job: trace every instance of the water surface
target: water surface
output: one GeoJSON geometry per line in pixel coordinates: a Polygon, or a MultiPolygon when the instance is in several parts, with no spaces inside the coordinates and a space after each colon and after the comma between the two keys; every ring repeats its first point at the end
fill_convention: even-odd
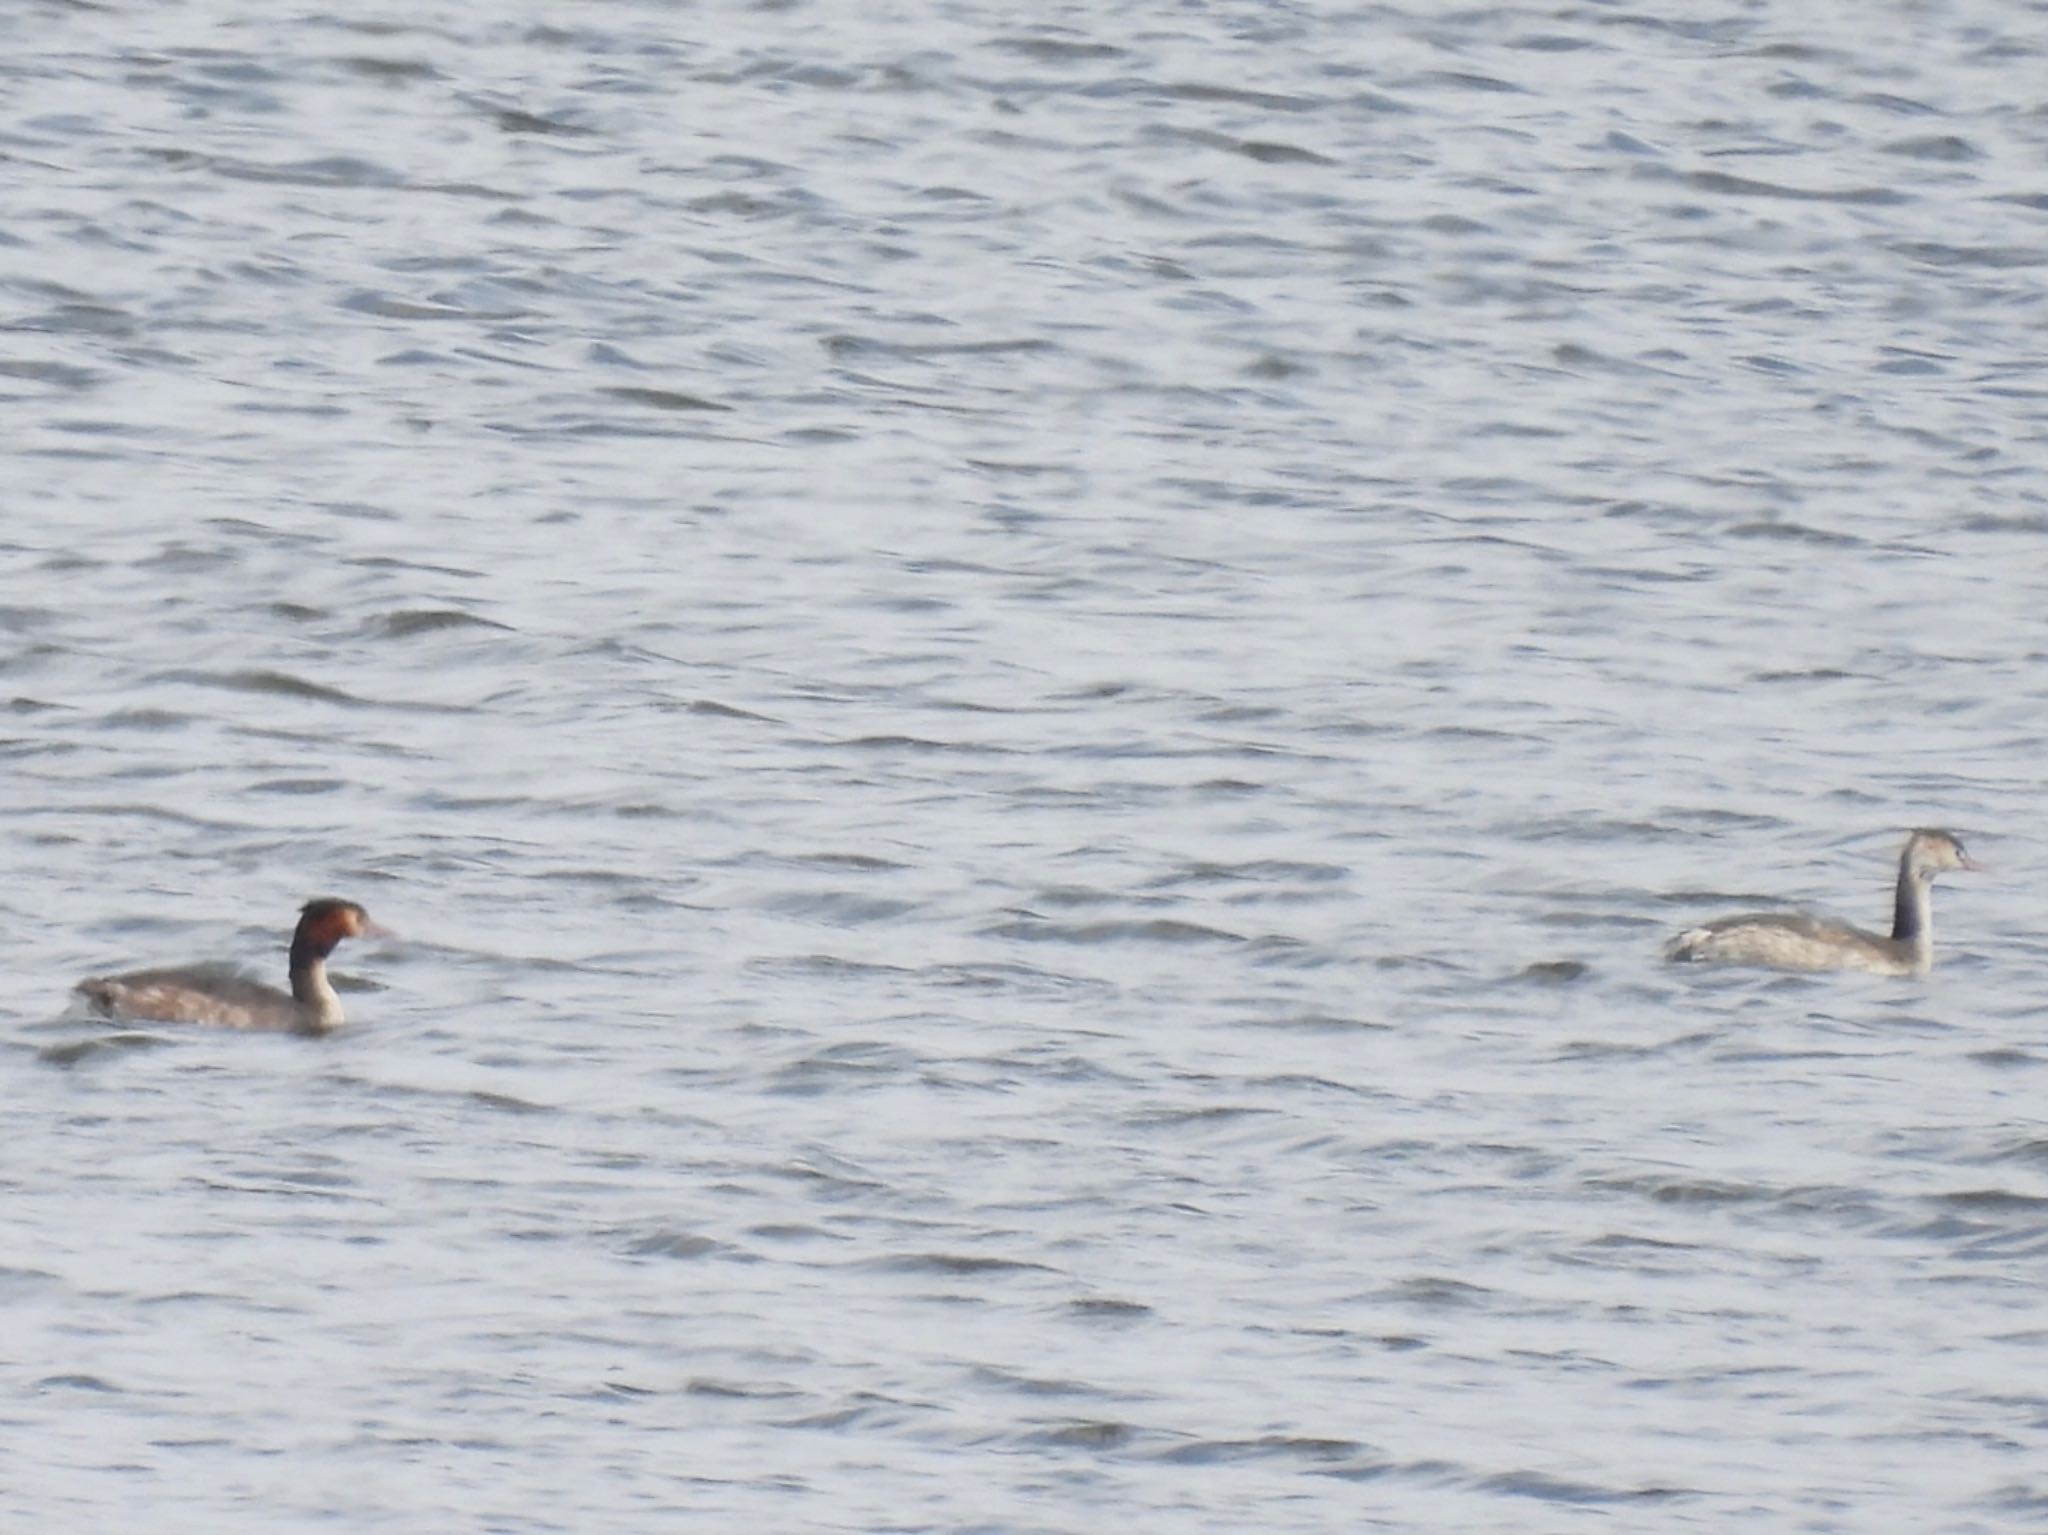
{"type": "Polygon", "coordinates": [[[570,1531],[666,1527],[955,1531],[1463,1529],[2011,1531],[2048,1510],[2048,1163],[2037,788],[2043,743],[2043,62],[2030,11],[1966,1],[1834,16],[1739,7],[863,6],[383,7],[323,17],[213,1],[118,11],[40,2],[0,18],[0,392],[9,424],[0,601],[10,839],[4,1379],[0,1506],[20,1528],[570,1531]],[[341,951],[353,1027],[327,1042],[96,1026],[65,1009],[76,976],[191,956],[275,967],[293,908],[331,890],[405,935],[341,951]],[[1904,828],[1954,825],[1996,872],[1942,887],[1939,969],[1922,983],[1665,971],[1657,945],[1683,923],[1768,898],[1879,920],[1904,828]]]}

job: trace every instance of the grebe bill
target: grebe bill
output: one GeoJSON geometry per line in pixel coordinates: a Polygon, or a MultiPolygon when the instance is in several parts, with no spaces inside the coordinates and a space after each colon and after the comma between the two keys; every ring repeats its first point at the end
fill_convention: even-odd
{"type": "Polygon", "coordinates": [[[76,988],[102,1015],[117,1019],[195,1023],[242,1030],[284,1031],[317,1034],[335,1031],[345,1022],[341,1003],[326,974],[326,959],[344,939],[388,935],[358,903],[334,898],[318,898],[304,905],[289,950],[289,994],[218,965],[152,969],[79,981],[76,988]]]}
{"type": "Polygon", "coordinates": [[[1731,916],[1679,933],[1666,945],[1665,957],[1673,961],[1743,964],[1802,971],[1853,970],[1886,975],[1924,975],[1933,964],[1932,885],[1942,870],[1981,870],[1954,833],[1922,828],[1911,833],[1900,856],[1892,934],[1887,937],[1846,924],[1801,913],[1762,913],[1731,916]]]}

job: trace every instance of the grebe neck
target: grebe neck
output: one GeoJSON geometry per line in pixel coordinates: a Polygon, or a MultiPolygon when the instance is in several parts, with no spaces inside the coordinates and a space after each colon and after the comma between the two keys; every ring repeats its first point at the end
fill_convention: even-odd
{"type": "Polygon", "coordinates": [[[344,1020],[340,1001],[327,976],[326,957],[332,946],[323,947],[303,935],[295,937],[290,953],[289,970],[292,997],[303,1011],[309,1029],[330,1030],[340,1027],[344,1020]]]}
{"type": "Polygon", "coordinates": [[[1933,930],[1931,894],[1931,880],[1922,878],[1906,859],[1902,861],[1895,894],[1895,914],[1892,935],[1893,943],[1909,945],[1917,956],[1931,953],[1933,930]]]}

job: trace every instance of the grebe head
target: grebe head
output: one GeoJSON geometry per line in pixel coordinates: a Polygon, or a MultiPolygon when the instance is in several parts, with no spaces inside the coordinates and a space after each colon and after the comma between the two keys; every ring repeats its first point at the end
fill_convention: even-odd
{"type": "Polygon", "coordinates": [[[1904,855],[1905,866],[1920,880],[1931,883],[1937,873],[1946,870],[1978,871],[1984,867],[1969,856],[1961,840],[1951,832],[1937,829],[1920,829],[1911,834],[1904,855]]]}
{"type": "Polygon", "coordinates": [[[292,944],[295,950],[303,949],[324,958],[343,940],[356,937],[389,936],[388,930],[372,921],[363,907],[351,901],[330,897],[311,900],[303,906],[292,944]]]}

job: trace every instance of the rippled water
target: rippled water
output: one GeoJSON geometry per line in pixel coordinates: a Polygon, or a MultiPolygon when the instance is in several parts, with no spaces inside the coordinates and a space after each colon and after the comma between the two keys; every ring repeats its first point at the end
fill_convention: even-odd
{"type": "Polygon", "coordinates": [[[96,7],[43,0],[0,14],[0,392],[9,425],[0,549],[8,922],[2,1507],[19,1529],[854,1530],[2015,1530],[2048,1517],[2048,1162],[2038,815],[2048,600],[2041,365],[2048,221],[2041,6],[1880,7],[732,6],[96,7]],[[327,890],[360,899],[404,941],[344,949],[353,1027],[326,1042],[94,1026],[65,1005],[72,979],[120,964],[215,956],[273,967],[294,905],[327,890]],[[1656,949],[1683,922],[1758,898],[1809,901],[1877,922],[1903,828],[1953,824],[1995,871],[1941,889],[1942,966],[1925,982],[1668,972],[1656,949]]]}

